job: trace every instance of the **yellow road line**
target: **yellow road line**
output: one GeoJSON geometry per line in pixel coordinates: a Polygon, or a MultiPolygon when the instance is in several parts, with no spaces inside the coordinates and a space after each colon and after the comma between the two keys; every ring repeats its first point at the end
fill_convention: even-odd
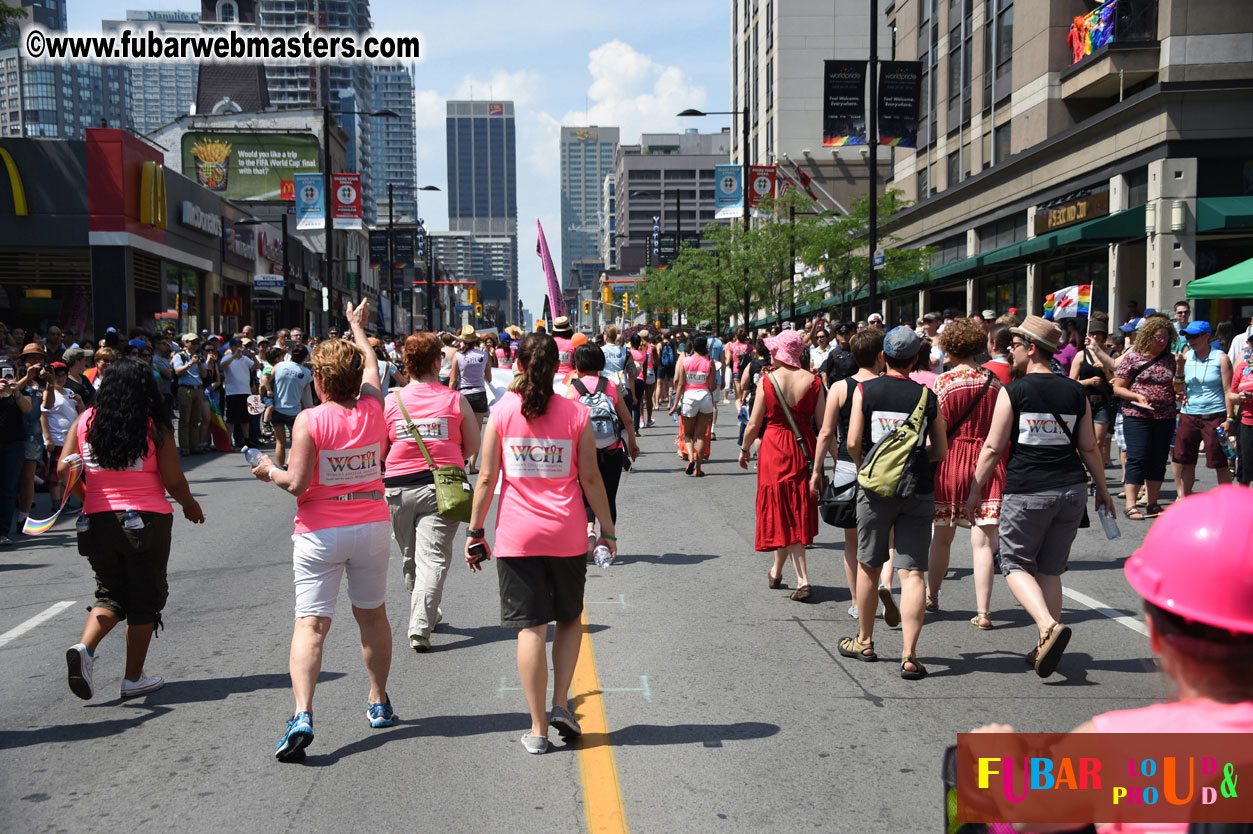
{"type": "Polygon", "coordinates": [[[577,717],[583,730],[579,748],[579,761],[588,834],[627,834],[628,830],[616,765],[610,740],[602,693],[589,633],[587,616],[585,610],[582,616],[582,634],[580,652],[572,683],[577,703],[577,717]]]}

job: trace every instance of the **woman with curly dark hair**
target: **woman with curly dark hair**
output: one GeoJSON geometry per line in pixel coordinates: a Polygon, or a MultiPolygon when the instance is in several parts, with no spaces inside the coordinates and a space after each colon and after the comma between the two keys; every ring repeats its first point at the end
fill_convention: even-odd
{"type": "Polygon", "coordinates": [[[160,689],[165,681],[159,676],[149,676],[143,671],[147,650],[168,596],[167,569],[171,542],[172,510],[165,496],[167,492],[181,505],[186,520],[203,524],[204,514],[189,488],[181,467],[172,424],[151,368],[142,361],[126,359],[113,362],[91,407],[80,415],[68,431],[59,464],[59,474],[63,482],[69,477],[71,455],[82,456],[83,479],[73,490],[84,501],[78,533],[78,551],[88,559],[96,578],[96,597],[79,641],[66,651],[69,687],[79,698],[90,699],[94,695],[93,667],[99,642],[122,620],[126,620],[126,662],[120,697],[135,697],[160,689]]]}

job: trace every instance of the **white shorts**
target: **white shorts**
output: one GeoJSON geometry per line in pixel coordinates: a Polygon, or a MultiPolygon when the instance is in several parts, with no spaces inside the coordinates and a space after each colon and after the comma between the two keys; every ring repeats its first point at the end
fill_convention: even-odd
{"type": "Polygon", "coordinates": [[[680,412],[683,417],[691,418],[701,414],[712,414],[714,410],[714,405],[710,391],[706,388],[702,388],[695,391],[685,390],[681,403],[680,412]]]}
{"type": "Polygon", "coordinates": [[[332,527],[291,536],[294,544],[293,563],[296,602],[295,617],[333,617],[342,577],[347,573],[349,599],[352,605],[363,610],[375,609],[384,603],[391,545],[391,525],[387,520],[352,525],[332,527]]]}

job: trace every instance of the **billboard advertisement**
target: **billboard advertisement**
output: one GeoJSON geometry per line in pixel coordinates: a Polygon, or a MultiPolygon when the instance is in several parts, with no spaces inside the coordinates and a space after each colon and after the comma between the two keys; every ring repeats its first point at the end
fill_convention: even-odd
{"type": "Polygon", "coordinates": [[[181,145],[183,174],[207,189],[231,200],[283,200],[283,180],[291,181],[296,172],[314,172],[319,170],[319,146],[317,138],[311,134],[225,133],[192,131],[183,135],[181,145]]]}
{"type": "Polygon", "coordinates": [[[824,60],[823,132],[823,147],[832,147],[867,144],[866,105],[866,83],[867,61],[824,60]]]}

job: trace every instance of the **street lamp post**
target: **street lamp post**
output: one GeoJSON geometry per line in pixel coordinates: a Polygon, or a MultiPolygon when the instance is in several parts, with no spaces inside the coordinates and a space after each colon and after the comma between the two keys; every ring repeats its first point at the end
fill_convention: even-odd
{"type": "MultiPolygon", "coordinates": [[[[414,191],[439,191],[439,187],[432,185],[426,185],[421,187],[405,184],[388,183],[388,245],[387,294],[392,310],[392,330],[396,330],[396,311],[394,294],[395,276],[394,227],[394,192],[396,188],[414,191]]],[[[424,240],[424,250],[429,249],[429,240],[424,240]]],[[[417,220],[420,229],[421,221],[417,220]]],[[[428,315],[428,330],[430,325],[428,315]]],[[[412,314],[412,303],[410,313],[412,314]]]]}

